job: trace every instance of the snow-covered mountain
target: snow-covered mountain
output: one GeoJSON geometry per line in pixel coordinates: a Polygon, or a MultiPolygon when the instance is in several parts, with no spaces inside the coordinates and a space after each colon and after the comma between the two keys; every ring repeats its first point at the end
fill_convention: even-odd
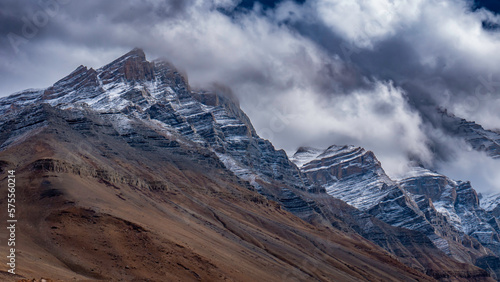
{"type": "MultiPolygon", "coordinates": [[[[209,90],[191,89],[185,76],[166,60],[147,61],[143,50],[135,49],[110,63],[96,70],[82,66],[47,89],[30,89],[0,99],[0,151],[4,151],[45,130],[69,143],[79,140],[66,140],[66,131],[77,132],[81,138],[94,140],[98,151],[107,162],[112,162],[117,153],[108,145],[125,141],[127,145],[142,152],[162,154],[165,150],[190,161],[221,169],[238,178],[242,185],[278,203],[281,207],[318,228],[334,229],[350,236],[367,238],[409,266],[435,277],[484,277],[484,270],[480,271],[472,265],[477,265],[494,275],[499,274],[498,249],[498,228],[493,211],[481,207],[479,198],[468,183],[456,182],[436,173],[421,169],[415,170],[411,177],[396,181],[389,178],[373,153],[354,146],[332,146],[324,150],[301,147],[290,160],[283,150],[276,150],[270,142],[259,137],[245,113],[240,109],[237,99],[226,89],[216,86],[209,90]],[[459,264],[469,269],[460,269],[459,264]]],[[[101,181],[141,185],[153,190],[167,186],[159,181],[144,182],[107,172],[101,181]]],[[[54,168],[61,164],[48,162],[39,166],[54,168]]],[[[103,175],[100,171],[87,172],[93,175],[103,175]]]]}
{"type": "Polygon", "coordinates": [[[498,219],[487,210],[481,207],[478,195],[468,182],[454,181],[445,176],[422,169],[420,169],[414,176],[406,178],[400,181],[401,187],[413,195],[424,197],[430,201],[437,212],[446,217],[447,221],[453,225],[455,229],[461,233],[466,234],[477,240],[484,246],[494,252],[497,256],[500,255],[500,243],[498,219]]]}
{"type": "MultiPolygon", "coordinates": [[[[165,60],[147,61],[143,50],[135,49],[111,63],[96,70],[82,66],[47,89],[23,91],[0,100],[0,115],[15,116],[17,110],[33,104],[45,103],[62,110],[92,111],[113,124],[114,129],[121,135],[133,138],[134,130],[133,123],[139,121],[165,134],[188,140],[196,144],[210,148],[228,168],[241,178],[253,184],[258,189],[261,183],[282,182],[302,190],[312,189],[310,184],[304,183],[299,170],[289,161],[285,152],[275,150],[271,143],[258,137],[248,118],[239,108],[237,100],[228,94],[216,89],[212,91],[190,89],[186,78],[165,60]]],[[[25,132],[34,128],[29,127],[17,132],[13,132],[1,146],[6,147],[25,132]]],[[[43,123],[34,126],[43,127],[43,123]]]]}
{"type": "MultiPolygon", "coordinates": [[[[311,181],[322,186],[328,194],[376,217],[392,225],[422,232],[440,249],[447,254],[461,261],[473,261],[479,256],[489,256],[489,264],[495,264],[499,262],[498,258],[492,258],[500,255],[498,219],[491,211],[481,207],[480,198],[468,182],[454,181],[445,176],[417,166],[403,179],[393,180],[386,175],[381,165],[372,152],[353,146],[332,146],[324,150],[309,148],[300,148],[291,158],[311,181]]],[[[488,202],[490,206],[496,199],[488,202]]]]}
{"type": "MultiPolygon", "coordinates": [[[[178,142],[194,147],[200,146],[210,150],[229,170],[268,197],[279,202],[287,209],[304,218],[316,217],[315,204],[298,194],[313,192],[319,189],[310,183],[289,159],[284,150],[276,150],[270,142],[258,137],[248,118],[241,110],[235,97],[222,88],[215,87],[211,90],[199,90],[191,89],[186,78],[175,67],[165,60],[161,59],[148,62],[142,49],[135,49],[110,63],[96,70],[82,66],[47,89],[28,90],[0,99],[0,113],[7,122],[1,124],[3,134],[0,134],[1,148],[5,148],[48,124],[45,109],[39,108],[43,105],[73,113],[72,122],[77,125],[84,124],[88,113],[96,114],[103,123],[109,123],[121,138],[125,138],[134,146],[146,146],[149,136],[138,130],[139,126],[162,136],[168,136],[170,142],[159,146],[172,146],[178,142]],[[16,122],[21,110],[29,113],[24,122],[16,122]]],[[[92,130],[84,126],[78,130],[92,130]]]]}

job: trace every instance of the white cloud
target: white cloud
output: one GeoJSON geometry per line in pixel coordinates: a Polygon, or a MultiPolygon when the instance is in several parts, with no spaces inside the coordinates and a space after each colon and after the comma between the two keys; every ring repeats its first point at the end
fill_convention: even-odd
{"type": "Polygon", "coordinates": [[[464,180],[471,181],[471,185],[477,192],[496,193],[500,192],[500,174],[498,173],[500,170],[500,162],[489,157],[484,153],[471,150],[457,150],[457,156],[453,162],[446,163],[439,168],[440,172],[441,173],[455,180],[464,180]]]}
{"type": "Polygon", "coordinates": [[[375,43],[390,36],[394,36],[399,31],[410,24],[418,20],[421,15],[421,7],[424,1],[420,0],[394,1],[390,0],[325,0],[321,1],[311,1],[309,2],[313,7],[321,20],[348,40],[351,41],[360,47],[365,47],[372,48],[375,43]]]}

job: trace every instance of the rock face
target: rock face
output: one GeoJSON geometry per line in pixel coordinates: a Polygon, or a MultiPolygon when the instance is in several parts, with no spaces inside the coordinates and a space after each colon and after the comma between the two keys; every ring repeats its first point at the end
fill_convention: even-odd
{"type": "MultiPolygon", "coordinates": [[[[435,209],[439,214],[445,217],[447,222],[451,223],[455,229],[459,231],[460,238],[464,240],[463,233],[474,239],[473,241],[466,240],[473,248],[478,248],[476,241],[486,248],[494,253],[497,257],[500,256],[499,247],[500,245],[499,230],[496,216],[490,212],[481,207],[479,196],[471,186],[469,182],[454,181],[442,175],[428,171],[423,169],[419,169],[414,176],[401,180],[401,186],[411,194],[427,198],[432,202],[435,209]]],[[[497,269],[495,275],[500,277],[497,269]]],[[[494,260],[490,256],[487,260],[494,260]]],[[[491,265],[498,265],[497,261],[491,265]]]]}
{"type": "Polygon", "coordinates": [[[395,192],[394,189],[398,190],[398,187],[388,178],[372,152],[368,152],[361,148],[357,148],[352,146],[332,146],[321,152],[315,149],[299,148],[296,154],[292,157],[292,161],[301,160],[296,163],[312,182],[317,183],[326,189],[327,193],[336,198],[342,199],[348,203],[362,210],[368,210],[379,202],[388,195],[395,192]],[[337,185],[342,182],[342,187],[337,185]],[[315,155],[311,153],[320,152],[315,155]],[[312,157],[307,160],[307,156],[312,157]]]}
{"type": "MultiPolygon", "coordinates": [[[[371,152],[352,146],[332,146],[324,150],[300,148],[291,159],[311,181],[320,185],[331,195],[393,226],[401,227],[422,232],[441,250],[448,255],[460,261],[473,263],[484,266],[483,260],[498,260],[498,229],[497,220],[491,213],[481,208],[478,195],[468,182],[456,182],[444,176],[422,168],[414,168],[406,178],[396,181],[390,179],[383,170],[380,163],[371,152]]],[[[494,267],[485,268],[494,275],[499,275],[499,269],[494,267]]]]}
{"type": "MultiPolygon", "coordinates": [[[[211,227],[215,219],[227,229],[236,228],[238,222],[202,205],[203,200],[191,195],[190,187],[196,187],[196,193],[208,193],[210,201],[232,208],[232,202],[224,200],[233,192],[227,186],[235,185],[247,189],[243,198],[252,203],[266,203],[270,200],[277,202],[281,208],[308,222],[310,228],[320,228],[365,242],[376,252],[381,252],[380,248],[367,241],[363,237],[383,248],[408,266],[437,278],[488,280],[487,272],[470,264],[479,265],[492,273],[496,271],[496,254],[477,242],[480,232],[470,233],[460,229],[436,208],[427,194],[437,197],[441,194],[428,187],[403,188],[412,186],[410,178],[405,182],[397,182],[388,178],[373,153],[358,148],[333,146],[325,150],[301,148],[291,161],[283,150],[276,150],[270,142],[259,137],[245,113],[239,108],[238,102],[228,90],[219,86],[206,90],[191,89],[186,78],[171,64],[163,60],[147,61],[143,51],[136,48],[111,63],[96,70],[82,66],[47,89],[25,91],[0,99],[0,152],[15,152],[20,144],[27,140],[47,139],[58,145],[39,144],[33,150],[39,158],[33,160],[29,154],[19,161],[31,177],[61,177],[68,174],[97,181],[96,185],[119,190],[126,186],[136,190],[164,193],[160,202],[169,202],[172,195],[183,195],[183,201],[196,203],[196,207],[185,207],[193,212],[198,209],[209,210],[211,227]],[[203,175],[202,180],[191,180],[190,175],[203,175]],[[170,168],[177,173],[170,175],[170,168]]],[[[478,198],[465,187],[458,184],[453,206],[458,210],[457,216],[466,216],[469,210],[455,205],[457,201],[469,207],[478,198]]],[[[246,227],[232,234],[252,245],[261,246],[260,236],[246,235],[246,227]]],[[[328,274],[321,276],[308,273],[309,277],[327,281],[328,274]]],[[[272,224],[267,222],[256,229],[272,228],[272,224]]],[[[0,165],[10,164],[8,160],[1,159],[0,165]]],[[[316,246],[322,246],[314,239],[308,239],[316,246]]],[[[376,279],[366,273],[365,279],[376,279]]],[[[265,252],[271,252],[270,246],[266,245],[265,252]]],[[[237,209],[229,214],[243,213],[237,209]]],[[[245,216],[255,218],[263,215],[245,216]]],[[[89,212],[73,211],[78,214],[89,212]]]]}

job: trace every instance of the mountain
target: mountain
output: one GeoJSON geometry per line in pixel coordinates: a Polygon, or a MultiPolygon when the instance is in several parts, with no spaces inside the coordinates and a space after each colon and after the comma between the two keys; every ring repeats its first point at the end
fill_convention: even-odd
{"type": "Polygon", "coordinates": [[[389,178],[372,152],[353,146],[332,146],[324,150],[309,148],[300,148],[291,158],[311,181],[322,186],[328,194],[345,202],[391,225],[421,232],[427,236],[441,251],[459,261],[471,263],[486,269],[495,277],[499,277],[499,233],[497,216],[481,207],[478,195],[468,182],[453,181],[447,177],[423,168],[415,167],[405,179],[393,180],[389,178]]]}
{"type": "MultiPolygon", "coordinates": [[[[332,189],[324,185],[335,179],[317,177],[292,162],[283,150],[276,150],[270,142],[259,137],[230,90],[216,85],[206,90],[191,88],[186,77],[165,59],[147,61],[143,50],[135,49],[97,70],[82,66],[47,89],[27,90],[0,99],[0,155],[1,185],[7,186],[7,171],[16,170],[18,217],[18,279],[42,277],[64,280],[177,280],[280,281],[294,279],[301,281],[357,281],[361,280],[404,281],[460,280],[491,281],[488,273],[497,269],[474,266],[471,258],[497,257],[477,242],[478,249],[455,247],[470,256],[461,260],[446,254],[426,232],[438,229],[429,221],[412,196],[384,174],[373,154],[360,150],[362,166],[346,170],[346,175],[354,175],[359,170],[366,172],[370,179],[364,182],[377,197],[377,202],[356,206],[338,195],[332,198],[332,189]],[[386,210],[401,209],[413,219],[398,226],[388,219],[386,210]],[[398,200],[396,206],[391,203],[391,196],[398,200]],[[375,193],[381,187],[384,193],[375,193]]],[[[340,153],[349,155],[351,148],[333,149],[328,154],[328,159],[340,153]]],[[[11,279],[4,264],[2,279],[11,279]]],[[[0,200],[5,207],[8,198],[5,193],[0,200]]],[[[0,250],[6,254],[7,245],[2,243],[0,250]]],[[[303,162],[312,163],[304,155],[303,162]]]]}
{"type": "Polygon", "coordinates": [[[470,182],[454,181],[445,176],[422,169],[415,172],[412,176],[400,181],[402,187],[411,194],[417,197],[423,197],[429,201],[437,212],[445,217],[447,222],[451,223],[455,229],[459,231],[460,237],[463,243],[467,235],[474,239],[493,253],[496,257],[490,255],[482,258],[478,258],[475,264],[492,272],[495,272],[495,277],[499,277],[498,270],[494,270],[500,261],[497,257],[500,256],[500,243],[498,219],[495,215],[481,207],[479,196],[471,186],[470,182]]]}

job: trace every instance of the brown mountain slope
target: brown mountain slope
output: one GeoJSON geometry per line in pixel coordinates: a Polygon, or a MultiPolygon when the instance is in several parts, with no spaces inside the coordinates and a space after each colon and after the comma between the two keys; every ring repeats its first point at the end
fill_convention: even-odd
{"type": "MultiPolygon", "coordinates": [[[[53,279],[70,280],[100,279],[113,280],[150,279],[154,281],[294,281],[357,281],[361,280],[384,281],[428,281],[430,278],[400,263],[375,245],[356,235],[346,235],[339,231],[317,227],[308,224],[241,184],[238,179],[211,159],[207,152],[186,147],[178,147],[175,154],[162,156],[162,163],[155,159],[154,153],[140,152],[116,141],[104,143],[110,147],[107,156],[91,142],[71,142],[76,136],[62,126],[55,130],[49,127],[0,152],[2,167],[2,187],[6,186],[6,169],[16,169],[18,222],[17,237],[17,274],[27,278],[49,277],[53,279]],[[206,161],[215,163],[208,167],[206,161]],[[204,161],[196,158],[204,155],[204,161]]],[[[7,253],[6,244],[1,244],[0,253],[7,253]]],[[[2,198],[2,207],[6,206],[6,194],[2,198]]],[[[1,271],[7,271],[3,263],[1,271]]]]}

